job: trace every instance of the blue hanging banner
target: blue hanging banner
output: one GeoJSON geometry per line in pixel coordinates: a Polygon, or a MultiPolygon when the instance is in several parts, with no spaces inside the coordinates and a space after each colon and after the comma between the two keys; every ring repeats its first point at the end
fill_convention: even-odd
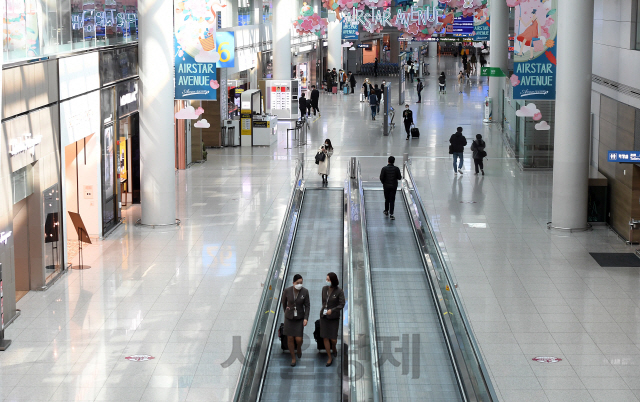
{"type": "Polygon", "coordinates": [[[356,40],[359,38],[358,25],[359,24],[351,24],[345,20],[347,19],[343,17],[342,22],[342,39],[345,40],[356,40]]]}
{"type": "Polygon", "coordinates": [[[558,0],[552,0],[544,2],[537,0],[522,0],[515,8],[514,73],[510,78],[513,89],[513,100],[555,100],[556,94],[556,71],[557,63],[556,59],[557,39],[557,10],[558,0]]]}

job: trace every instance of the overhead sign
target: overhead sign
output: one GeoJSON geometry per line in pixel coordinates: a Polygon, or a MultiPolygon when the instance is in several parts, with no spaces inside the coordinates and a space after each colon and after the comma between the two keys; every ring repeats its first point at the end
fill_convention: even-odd
{"type": "Polygon", "coordinates": [[[506,77],[506,74],[501,68],[497,67],[482,67],[481,70],[481,76],[486,77],[506,77]]]}
{"type": "Polygon", "coordinates": [[[372,45],[370,44],[364,44],[360,43],[362,44],[357,44],[358,49],[359,48],[366,49],[371,49],[372,47],[372,45]]]}
{"type": "MultiPolygon", "coordinates": [[[[347,12],[341,13],[344,22],[351,25],[360,26],[364,29],[372,32],[376,26],[386,27],[387,26],[391,27],[395,26],[392,22],[392,9],[388,7],[369,7],[361,10],[354,7],[351,12],[347,12]]],[[[438,14],[442,11],[435,7],[412,6],[405,9],[401,7],[396,9],[395,22],[397,24],[402,25],[406,28],[413,24],[424,25],[428,23],[435,23],[438,19],[438,14]]]]}
{"type": "Polygon", "coordinates": [[[608,151],[608,162],[632,163],[640,163],[640,151],[608,151]]]}
{"type": "MultiPolygon", "coordinates": [[[[522,0],[515,8],[514,74],[510,78],[513,88],[513,100],[555,100],[556,94],[556,69],[557,65],[556,56],[558,27],[557,22],[558,17],[557,12],[558,0],[553,0],[542,2],[538,0],[522,0]]],[[[572,40],[575,38],[565,38],[565,40],[572,40]]]]}

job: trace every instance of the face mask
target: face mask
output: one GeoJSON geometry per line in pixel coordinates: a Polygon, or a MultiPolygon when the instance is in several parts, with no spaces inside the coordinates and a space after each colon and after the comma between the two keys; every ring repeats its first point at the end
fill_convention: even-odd
{"type": "Polygon", "coordinates": [[[326,286],[332,286],[332,283],[329,281],[324,282],[326,283],[326,286]]]}
{"type": "Polygon", "coordinates": [[[295,284],[294,287],[296,290],[300,290],[302,288],[302,284],[295,284]]]}

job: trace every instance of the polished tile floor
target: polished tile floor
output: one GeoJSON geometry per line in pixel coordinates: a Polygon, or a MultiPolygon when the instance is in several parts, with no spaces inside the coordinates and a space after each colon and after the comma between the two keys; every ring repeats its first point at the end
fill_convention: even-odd
{"type": "MultiPolygon", "coordinates": [[[[342,186],[350,156],[360,156],[366,178],[375,180],[388,155],[411,154],[413,172],[454,274],[498,395],[504,401],[638,401],[640,394],[640,273],[634,268],[600,268],[588,254],[593,251],[631,251],[607,228],[572,235],[549,233],[544,225],[550,219],[552,176],[546,172],[521,172],[503,148],[501,133],[481,123],[487,82],[475,76],[459,95],[450,77],[448,95],[438,95],[433,77],[428,78],[421,105],[412,104],[422,135],[420,139],[407,141],[397,127],[390,137],[382,137],[381,120],[371,121],[367,104],[358,102],[358,96],[323,95],[320,104],[323,115],[312,123],[308,147],[286,149],[285,124],[280,124],[279,143],[269,148],[211,150],[208,162],[177,173],[177,216],[183,220],[180,228],[163,230],[139,228],[131,225],[141,214],[136,206],[127,210],[125,223],[106,239],[86,249],[85,258],[91,270],[70,272],[46,292],[30,292],[17,303],[23,314],[5,331],[14,344],[0,355],[0,397],[5,401],[227,401],[232,398],[243,354],[234,352],[234,344],[244,351],[290,192],[294,160],[302,149],[307,152],[307,180],[321,183],[311,159],[324,137],[330,137],[335,147],[329,186],[342,186]],[[448,137],[461,125],[468,137],[482,132],[488,144],[487,176],[454,176],[448,151],[448,137]],[[563,360],[547,364],[531,361],[536,356],[554,356],[563,360]],[[125,356],[152,355],[151,361],[128,361],[125,356]]],[[[459,67],[454,59],[443,58],[439,66],[452,78],[459,67]]],[[[406,95],[416,101],[415,90],[409,89],[406,95]]],[[[397,85],[391,96],[397,104],[397,85]]]]}

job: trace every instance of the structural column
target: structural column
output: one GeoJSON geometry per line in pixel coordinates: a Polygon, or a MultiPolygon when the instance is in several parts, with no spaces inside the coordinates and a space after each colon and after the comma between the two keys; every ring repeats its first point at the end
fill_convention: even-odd
{"type": "Polygon", "coordinates": [[[327,68],[331,69],[336,68],[337,71],[342,68],[342,31],[341,22],[336,20],[337,21],[329,22],[328,30],[328,43],[327,68]]]}
{"type": "Polygon", "coordinates": [[[427,69],[432,76],[435,77],[439,76],[438,69],[438,42],[428,42],[428,63],[429,65],[427,69]]]}
{"type": "MultiPolygon", "coordinates": [[[[492,0],[490,3],[491,23],[490,30],[490,67],[500,67],[506,73],[508,73],[508,45],[509,23],[509,10],[505,0],[492,0]]],[[[504,83],[502,78],[495,79],[491,78],[489,85],[489,96],[493,101],[493,121],[503,124],[503,107],[504,99],[503,95],[504,83]]]]}
{"type": "Polygon", "coordinates": [[[272,41],[273,45],[272,50],[273,61],[272,65],[273,77],[275,79],[286,80],[291,79],[291,39],[292,17],[292,7],[290,2],[286,0],[273,0],[272,25],[272,41]]]}
{"type": "Polygon", "coordinates": [[[139,10],[139,42],[140,112],[141,200],[142,224],[175,224],[176,213],[174,128],[173,45],[173,2],[154,0],[140,0],[138,4],[139,10]]]}
{"type": "Polygon", "coordinates": [[[579,41],[558,40],[557,57],[558,62],[556,84],[556,98],[553,183],[552,216],[552,226],[556,228],[577,229],[586,229],[587,223],[589,159],[593,37],[594,0],[563,0],[558,3],[558,38],[580,38],[579,41]]]}

